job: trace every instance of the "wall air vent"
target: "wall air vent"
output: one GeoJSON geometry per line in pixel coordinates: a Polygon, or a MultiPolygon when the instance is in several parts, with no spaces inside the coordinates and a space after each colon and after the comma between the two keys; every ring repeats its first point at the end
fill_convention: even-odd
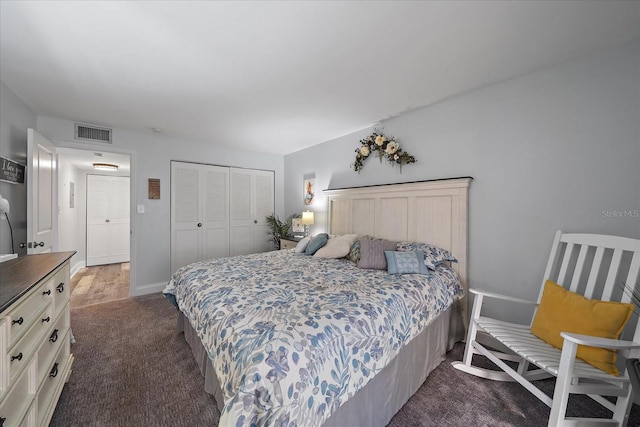
{"type": "Polygon", "coordinates": [[[94,142],[107,143],[112,144],[112,129],[91,125],[81,124],[75,123],[75,139],[80,140],[94,142]]]}

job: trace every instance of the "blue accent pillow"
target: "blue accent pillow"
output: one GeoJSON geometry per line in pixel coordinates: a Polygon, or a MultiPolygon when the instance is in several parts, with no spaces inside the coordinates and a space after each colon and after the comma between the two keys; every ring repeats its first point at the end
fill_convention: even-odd
{"type": "Polygon", "coordinates": [[[312,238],[310,242],[307,245],[305,249],[305,255],[314,255],[318,250],[326,245],[328,241],[329,237],[327,233],[321,233],[312,238]]]}
{"type": "Polygon", "coordinates": [[[388,267],[387,270],[389,274],[430,274],[424,262],[424,253],[421,251],[406,252],[394,251],[384,251],[388,267]]]}
{"type": "Polygon", "coordinates": [[[434,270],[441,264],[445,262],[457,262],[456,258],[451,255],[447,250],[429,244],[416,242],[400,242],[397,247],[397,251],[422,251],[424,254],[424,262],[428,269],[434,270]]]}

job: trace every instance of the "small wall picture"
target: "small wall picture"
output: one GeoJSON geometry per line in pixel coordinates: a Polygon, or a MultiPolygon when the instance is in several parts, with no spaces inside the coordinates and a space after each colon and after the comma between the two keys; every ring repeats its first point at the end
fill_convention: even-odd
{"type": "Polygon", "coordinates": [[[304,233],[304,226],[302,223],[302,219],[300,218],[292,218],[292,232],[295,233],[304,233]]]}
{"type": "Polygon", "coordinates": [[[160,199],[160,179],[149,178],[148,181],[148,198],[154,200],[152,199],[158,200],[156,199],[160,199]]]}
{"type": "Polygon", "coordinates": [[[305,179],[304,182],[304,201],[305,205],[311,205],[313,201],[315,192],[315,178],[311,179],[305,179]]]}

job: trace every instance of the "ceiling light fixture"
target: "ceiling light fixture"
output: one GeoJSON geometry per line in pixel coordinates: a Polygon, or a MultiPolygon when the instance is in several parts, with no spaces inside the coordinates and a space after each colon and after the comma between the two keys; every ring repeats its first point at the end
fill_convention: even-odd
{"type": "Polygon", "coordinates": [[[117,171],[118,169],[118,165],[114,164],[106,163],[93,163],[93,168],[97,170],[113,171],[117,171]]]}

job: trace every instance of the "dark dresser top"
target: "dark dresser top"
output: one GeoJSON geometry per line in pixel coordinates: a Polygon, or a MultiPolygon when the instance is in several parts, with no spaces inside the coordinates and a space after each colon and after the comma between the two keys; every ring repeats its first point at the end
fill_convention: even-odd
{"type": "Polygon", "coordinates": [[[76,251],[70,251],[68,252],[59,252],[21,256],[11,260],[0,263],[0,312],[4,311],[13,303],[26,293],[43,278],[72,257],[76,251]]]}

